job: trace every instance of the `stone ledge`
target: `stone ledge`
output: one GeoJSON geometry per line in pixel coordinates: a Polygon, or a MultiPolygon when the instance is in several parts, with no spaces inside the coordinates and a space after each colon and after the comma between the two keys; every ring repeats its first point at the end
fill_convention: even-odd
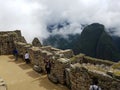
{"type": "Polygon", "coordinates": [[[7,86],[3,79],[1,77],[0,79],[0,90],[7,90],[7,86]]]}

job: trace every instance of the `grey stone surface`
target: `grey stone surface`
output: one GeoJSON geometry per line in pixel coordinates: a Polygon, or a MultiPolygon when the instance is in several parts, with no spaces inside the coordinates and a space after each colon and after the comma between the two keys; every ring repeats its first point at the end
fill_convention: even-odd
{"type": "Polygon", "coordinates": [[[0,90],[7,90],[7,86],[5,82],[1,77],[0,79],[0,90]]]}

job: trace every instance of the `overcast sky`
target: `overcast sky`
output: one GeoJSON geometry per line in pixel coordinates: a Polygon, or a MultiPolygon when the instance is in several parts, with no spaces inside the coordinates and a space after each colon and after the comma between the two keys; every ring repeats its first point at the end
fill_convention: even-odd
{"type": "Polygon", "coordinates": [[[3,31],[14,30],[18,29],[22,31],[22,36],[23,34],[29,43],[34,37],[39,37],[41,40],[49,36],[49,34],[46,29],[47,24],[51,24],[59,22],[66,20],[67,20],[72,23],[71,24],[69,27],[65,27],[61,32],[56,32],[54,33],[68,34],[68,32],[71,33],[80,33],[81,31],[80,27],[82,27],[78,25],[83,24],[90,24],[96,22],[98,22],[105,25],[107,29],[108,28],[116,28],[116,32],[115,34],[120,36],[120,0],[0,0],[0,31],[3,31]]]}

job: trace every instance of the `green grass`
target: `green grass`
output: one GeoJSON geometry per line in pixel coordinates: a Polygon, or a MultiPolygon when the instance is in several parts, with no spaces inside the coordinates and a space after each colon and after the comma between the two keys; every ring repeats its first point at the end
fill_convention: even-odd
{"type": "Polygon", "coordinates": [[[117,63],[113,65],[112,66],[113,69],[120,69],[120,62],[118,63],[117,63]]]}

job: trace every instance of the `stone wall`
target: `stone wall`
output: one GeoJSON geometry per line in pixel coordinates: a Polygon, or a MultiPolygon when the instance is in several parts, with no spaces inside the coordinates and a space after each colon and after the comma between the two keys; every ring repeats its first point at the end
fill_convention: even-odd
{"type": "Polygon", "coordinates": [[[25,42],[25,41],[24,37],[21,36],[21,32],[18,30],[14,31],[2,32],[0,32],[0,55],[11,54],[13,53],[13,49],[15,48],[14,42],[17,41],[25,42]]]}
{"type": "Polygon", "coordinates": [[[32,45],[27,43],[19,42],[15,42],[15,46],[18,51],[19,56],[23,57],[24,59],[25,52],[29,50],[30,47],[32,47],[32,45]]]}
{"type": "Polygon", "coordinates": [[[30,48],[29,49],[30,59],[32,64],[36,65],[40,64],[38,62],[41,56],[40,55],[40,48],[38,47],[32,47],[30,48]]]}
{"type": "Polygon", "coordinates": [[[71,65],[69,69],[66,69],[66,82],[67,80],[66,85],[72,90],[89,90],[90,82],[89,74],[86,72],[88,72],[86,68],[85,70],[85,68],[80,65],[82,64],[76,63],[78,64],[71,65]]]}
{"type": "Polygon", "coordinates": [[[43,72],[47,72],[45,70],[45,60],[46,58],[49,59],[52,57],[52,53],[48,52],[50,51],[42,50],[41,48],[37,47],[31,47],[29,50],[31,62],[34,66],[35,65],[39,66],[39,67],[43,72]]]}
{"type": "MultiPolygon", "coordinates": [[[[50,46],[46,46],[38,47],[38,46],[36,47],[31,45],[31,44],[20,42],[15,42],[15,45],[18,51],[19,55],[20,56],[24,57],[25,52],[28,51],[30,55],[30,59],[32,64],[35,65],[39,66],[39,67],[43,72],[47,72],[45,70],[45,60],[48,59],[52,62],[52,65],[55,61],[56,62],[60,61],[57,59],[64,58],[70,58],[74,56],[73,51],[71,50],[62,50],[55,48],[54,48],[50,46]]],[[[60,68],[56,69],[59,71],[62,69],[60,68]]],[[[54,73],[57,73],[55,72],[57,71],[54,72],[54,70],[53,68],[53,73],[54,73]]],[[[60,66],[62,66],[61,63],[60,66]]],[[[62,71],[63,73],[63,68],[62,71]]],[[[63,64],[64,66],[64,63],[63,64]]],[[[57,75],[58,77],[58,74],[57,75]]]]}
{"type": "Polygon", "coordinates": [[[120,86],[120,80],[118,80],[114,78],[113,78],[110,76],[102,72],[93,70],[87,69],[82,65],[78,63],[76,64],[74,64],[69,67],[71,68],[66,69],[66,83],[68,87],[72,90],[89,90],[89,86],[92,84],[92,80],[94,77],[98,78],[99,83],[99,87],[100,86],[102,90],[119,90],[120,86]]]}
{"type": "Polygon", "coordinates": [[[58,80],[55,82],[59,82],[61,84],[65,84],[66,83],[65,78],[65,68],[68,68],[70,65],[69,59],[65,58],[60,58],[56,60],[54,60],[54,64],[52,65],[51,72],[49,76],[49,79],[54,82],[54,79],[58,80]]]}
{"type": "Polygon", "coordinates": [[[69,58],[73,56],[73,54],[71,50],[65,50],[63,53],[63,50],[58,49],[48,46],[45,46],[41,47],[31,47],[29,50],[31,61],[32,64],[37,65],[45,72],[45,60],[48,59],[52,62],[52,64],[56,62],[58,58],[59,59],[61,57],[65,57],[63,58],[68,57],[69,57],[69,58]],[[63,56],[60,55],[62,54],[63,56]],[[61,54],[59,54],[60,52],[61,54]],[[68,54],[69,52],[69,56],[68,54]]]}

